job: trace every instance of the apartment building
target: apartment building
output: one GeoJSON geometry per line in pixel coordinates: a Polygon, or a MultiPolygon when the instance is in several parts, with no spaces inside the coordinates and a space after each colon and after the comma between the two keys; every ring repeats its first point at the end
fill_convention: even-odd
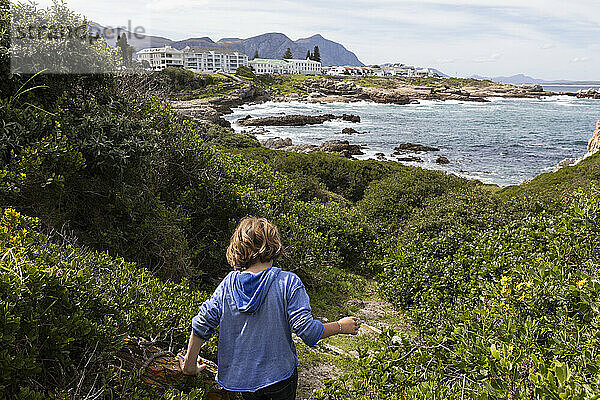
{"type": "Polygon", "coordinates": [[[158,71],[170,66],[177,67],[183,67],[184,63],[184,52],[167,45],[161,48],[147,48],[137,52],[137,60],[144,65],[145,60],[148,64],[147,68],[158,71]]]}
{"type": "Polygon", "coordinates": [[[197,72],[219,72],[234,73],[239,66],[248,66],[248,55],[231,49],[188,46],[183,49],[184,57],[184,68],[197,72]]]}
{"type": "Polygon", "coordinates": [[[232,49],[197,47],[186,46],[182,51],[167,45],[160,48],[149,48],[141,50],[137,53],[137,61],[145,65],[144,61],[148,61],[148,68],[153,70],[158,71],[170,66],[186,68],[196,72],[219,72],[234,73],[239,66],[248,66],[248,56],[232,49]]]}
{"type": "Polygon", "coordinates": [[[320,62],[308,59],[303,60],[301,59],[271,59],[257,58],[248,62],[248,65],[251,66],[256,74],[295,74],[316,75],[322,73],[322,66],[320,62]]]}

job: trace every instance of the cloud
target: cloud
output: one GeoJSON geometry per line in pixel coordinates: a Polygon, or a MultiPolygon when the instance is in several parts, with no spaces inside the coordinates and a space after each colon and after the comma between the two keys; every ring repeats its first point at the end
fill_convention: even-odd
{"type": "Polygon", "coordinates": [[[540,46],[540,48],[544,50],[552,49],[556,48],[556,44],[552,43],[547,43],[540,46]]]}
{"type": "Polygon", "coordinates": [[[439,59],[436,59],[435,61],[440,64],[447,64],[456,62],[456,60],[452,58],[443,58],[439,59]]]}
{"type": "Polygon", "coordinates": [[[489,56],[490,57],[478,58],[474,59],[473,62],[478,63],[489,63],[498,61],[501,57],[501,54],[499,53],[495,53],[489,56]]]}
{"type": "Polygon", "coordinates": [[[590,58],[586,56],[582,56],[584,57],[576,57],[571,60],[572,63],[578,63],[590,61],[590,58]]]}

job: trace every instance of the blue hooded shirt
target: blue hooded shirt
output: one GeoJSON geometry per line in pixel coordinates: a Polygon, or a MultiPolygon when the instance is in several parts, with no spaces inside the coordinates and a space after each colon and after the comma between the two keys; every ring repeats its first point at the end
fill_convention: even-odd
{"type": "Polygon", "coordinates": [[[292,375],[298,363],[292,332],[296,333],[308,346],[314,346],[322,336],[324,327],[322,323],[313,319],[309,299],[304,286],[296,274],[273,267],[256,274],[248,272],[231,271],[221,283],[210,298],[203,303],[198,314],[192,321],[192,329],[195,335],[208,341],[219,325],[218,365],[217,382],[227,390],[239,392],[252,392],[286,379],[292,375]]]}

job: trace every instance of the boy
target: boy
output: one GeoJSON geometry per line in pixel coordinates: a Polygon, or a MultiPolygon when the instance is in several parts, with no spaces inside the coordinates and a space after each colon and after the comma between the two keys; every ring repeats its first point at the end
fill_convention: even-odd
{"type": "Polygon", "coordinates": [[[227,390],[241,393],[244,399],[255,399],[292,400],[296,397],[298,360],[291,333],[295,332],[306,344],[312,347],[321,339],[338,334],[356,334],[358,329],[356,318],[346,317],[338,321],[324,324],[313,319],[308,296],[304,286],[296,274],[272,266],[281,255],[282,247],[278,228],[264,218],[247,217],[240,222],[232,236],[227,252],[227,260],[234,269],[219,285],[210,299],[203,303],[198,314],[192,321],[192,332],[182,369],[185,374],[195,375],[205,367],[197,362],[200,346],[214,334],[216,327],[220,324],[217,383],[227,390]]]}

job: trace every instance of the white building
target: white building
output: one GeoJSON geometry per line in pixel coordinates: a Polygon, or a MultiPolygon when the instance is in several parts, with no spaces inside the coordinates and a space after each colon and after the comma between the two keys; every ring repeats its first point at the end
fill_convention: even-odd
{"type": "Polygon", "coordinates": [[[239,66],[248,66],[248,56],[235,50],[229,49],[188,46],[183,49],[184,57],[184,68],[197,72],[219,72],[234,73],[239,66]]]}
{"type": "Polygon", "coordinates": [[[438,77],[439,75],[434,71],[430,68],[417,68],[413,66],[409,66],[402,64],[388,64],[381,67],[385,76],[390,76],[413,77],[438,77]]]}
{"type": "Polygon", "coordinates": [[[234,73],[239,66],[248,66],[248,56],[235,50],[218,48],[194,47],[187,47],[182,50],[179,50],[167,45],[161,48],[149,48],[141,50],[137,54],[137,58],[138,62],[143,63],[147,61],[151,70],[158,71],[170,66],[177,67],[182,67],[197,72],[221,72],[234,73]]]}
{"type": "Polygon", "coordinates": [[[313,75],[322,73],[322,66],[320,62],[308,59],[304,60],[298,59],[270,59],[256,58],[248,62],[248,65],[251,66],[256,74],[298,74],[313,75]]]}
{"type": "Polygon", "coordinates": [[[151,70],[158,71],[170,66],[177,67],[183,67],[184,63],[184,53],[168,45],[161,48],[149,48],[143,49],[137,52],[137,60],[141,63],[147,61],[151,70]]]}
{"type": "Polygon", "coordinates": [[[338,66],[324,67],[323,70],[325,74],[333,76],[377,76],[375,75],[383,76],[381,70],[376,68],[361,66],[347,66],[338,66]]]}

